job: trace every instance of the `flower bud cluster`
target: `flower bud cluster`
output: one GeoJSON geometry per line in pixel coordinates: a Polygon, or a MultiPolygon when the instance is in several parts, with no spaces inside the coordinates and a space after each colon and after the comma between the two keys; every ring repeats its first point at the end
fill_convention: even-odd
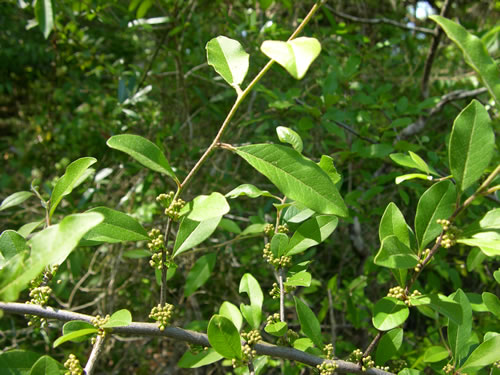
{"type": "Polygon", "coordinates": [[[349,361],[356,363],[360,362],[363,357],[363,353],[360,349],[356,349],[350,354],[349,359],[349,361]]]}
{"type": "Polygon", "coordinates": [[[375,366],[375,362],[372,359],[370,355],[369,355],[365,357],[362,357],[361,364],[361,368],[363,372],[367,371],[369,368],[373,368],[375,366]]]}
{"type": "Polygon", "coordinates": [[[415,266],[414,271],[416,272],[420,272],[423,266],[424,261],[429,255],[431,251],[428,247],[427,249],[424,250],[420,257],[417,265],[415,266]]]}
{"type": "Polygon", "coordinates": [[[273,315],[269,315],[266,320],[266,326],[269,325],[274,324],[280,322],[280,314],[278,313],[274,313],[273,315]]]}
{"type": "Polygon", "coordinates": [[[446,233],[443,236],[441,242],[441,246],[447,249],[455,245],[456,243],[456,238],[459,231],[457,227],[450,224],[452,223],[448,220],[443,219],[439,219],[438,218],[437,223],[441,225],[443,229],[446,233]]]}
{"type": "Polygon", "coordinates": [[[448,374],[453,374],[455,370],[455,368],[452,364],[448,364],[443,367],[443,372],[445,372],[445,374],[450,375],[448,374]]]}
{"type": "Polygon", "coordinates": [[[405,360],[401,359],[395,359],[390,362],[393,374],[394,373],[398,373],[408,366],[408,364],[405,360]]]}
{"type": "Polygon", "coordinates": [[[388,297],[392,297],[401,300],[405,300],[406,298],[406,296],[403,288],[399,286],[395,286],[395,287],[390,288],[388,293],[387,296],[388,297]]]}
{"type": "Polygon", "coordinates": [[[291,263],[291,256],[287,256],[275,257],[271,250],[270,249],[270,243],[266,244],[263,250],[263,258],[265,258],[267,262],[274,266],[276,269],[289,267],[291,263]]]}
{"type": "Polygon", "coordinates": [[[451,222],[449,220],[443,219],[437,219],[436,222],[441,225],[444,231],[447,231],[449,229],[451,222]]]}
{"type": "MultiPolygon", "coordinates": [[[[280,297],[280,289],[278,284],[277,283],[273,283],[273,286],[269,294],[273,299],[279,299],[280,297]]],[[[288,285],[284,285],[284,293],[287,294],[288,294],[294,291],[297,288],[294,286],[288,285]]]]}
{"type": "Polygon", "coordinates": [[[248,363],[252,361],[253,358],[257,356],[257,353],[250,345],[246,344],[242,346],[242,356],[241,360],[233,359],[232,360],[232,364],[233,368],[236,368],[243,365],[247,365],[248,363]]]}
{"type": "Polygon", "coordinates": [[[79,360],[77,358],[74,354],[70,354],[68,360],[64,363],[64,367],[70,370],[66,372],[65,375],[83,375],[84,373],[83,369],[80,364],[79,360]]]}
{"type": "Polygon", "coordinates": [[[328,361],[330,362],[325,361],[315,367],[318,369],[320,375],[330,375],[334,374],[335,371],[338,366],[336,362],[334,361],[328,361]]]}
{"type": "Polygon", "coordinates": [[[148,247],[150,251],[155,252],[160,252],[164,247],[164,241],[163,236],[158,228],[153,228],[148,234],[151,240],[148,244],[148,247]]]}
{"type": "MultiPolygon", "coordinates": [[[[415,290],[411,293],[410,297],[417,297],[422,295],[421,291],[415,290]]],[[[411,300],[409,299],[408,299],[404,300],[404,301],[407,306],[411,306],[411,300]]]]}
{"type": "Polygon", "coordinates": [[[498,361],[497,361],[493,363],[493,367],[498,368],[496,369],[500,369],[500,360],[498,361]]]}
{"type": "MultiPolygon", "coordinates": [[[[35,305],[46,306],[51,293],[52,293],[52,289],[43,282],[43,280],[48,272],[45,272],[43,276],[39,276],[39,277],[31,281],[31,286],[29,295],[31,299],[25,303],[27,304],[31,304],[35,305]]],[[[42,326],[46,326],[47,322],[45,318],[29,314],[24,315],[28,320],[28,325],[37,328],[41,328],[42,326]]]]}
{"type": "Polygon", "coordinates": [[[164,304],[166,305],[162,306],[159,304],[151,310],[149,317],[157,321],[160,330],[163,331],[169,323],[173,315],[174,306],[170,304],[164,304]]]}
{"type": "Polygon", "coordinates": [[[253,346],[261,340],[262,340],[262,338],[258,330],[252,330],[248,332],[249,333],[243,332],[241,333],[241,337],[245,340],[248,345],[252,347],[253,346]]]}
{"type": "Polygon", "coordinates": [[[163,193],[159,195],[156,197],[156,201],[163,205],[165,208],[169,207],[172,202],[175,195],[176,194],[172,191],[168,192],[170,193],[163,193]]]}
{"type": "Polygon", "coordinates": [[[274,234],[274,225],[272,224],[266,224],[264,228],[264,232],[267,237],[271,238],[274,234]]]}
{"type": "Polygon", "coordinates": [[[44,285],[46,286],[39,286],[32,289],[31,290],[29,294],[31,298],[31,300],[26,303],[41,305],[39,306],[44,306],[47,304],[50,294],[52,291],[51,287],[44,285]]]}
{"type": "Polygon", "coordinates": [[[110,316],[108,313],[106,316],[102,317],[99,315],[97,315],[91,319],[91,323],[94,327],[98,329],[98,330],[97,334],[101,336],[105,336],[106,334],[105,328],[103,326],[107,323],[109,322],[110,316]]]}
{"type": "Polygon", "coordinates": [[[287,224],[282,224],[284,225],[279,225],[277,228],[277,233],[283,233],[285,234],[289,232],[289,228],[288,228],[287,224]]]}
{"type": "Polygon", "coordinates": [[[333,360],[334,347],[333,344],[328,344],[323,347],[323,353],[324,353],[326,358],[330,360],[333,360]]]}

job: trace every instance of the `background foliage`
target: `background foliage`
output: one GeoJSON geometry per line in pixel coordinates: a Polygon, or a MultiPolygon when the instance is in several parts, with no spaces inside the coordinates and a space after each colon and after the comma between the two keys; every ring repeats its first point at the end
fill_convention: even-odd
{"type": "MultiPolygon", "coordinates": [[[[178,175],[184,178],[214,137],[234,98],[234,92],[206,62],[206,42],[220,34],[238,40],[251,56],[247,83],[269,59],[258,50],[264,39],[286,40],[314,1],[215,1],[135,0],[59,1],[53,3],[54,27],[46,38],[36,21],[34,4],[20,0],[0,2],[0,44],[0,149],[3,167],[0,182],[1,199],[36,182],[43,197],[47,198],[69,162],[88,155],[97,159],[92,176],[62,201],[54,218],[104,205],[125,212],[138,219],[147,230],[163,225],[164,217],[154,197],[175,188],[174,182],[146,169],[126,155],[111,150],[105,143],[111,136],[126,133],[142,135],[162,149],[178,175]]],[[[367,1],[327,1],[303,33],[318,38],[323,50],[303,80],[296,81],[277,65],[262,79],[240,109],[223,141],[238,146],[248,143],[278,142],[275,129],[283,125],[296,131],[304,141],[303,154],[318,162],[321,154],[331,156],[342,179],[337,184],[350,212],[327,241],[300,255],[313,277],[311,285],[295,291],[315,312],[338,357],[344,358],[355,348],[364,348],[376,333],[371,321],[373,305],[394,285],[391,271],[374,265],[374,257],[380,247],[378,224],[389,202],[395,202],[410,223],[419,198],[431,182],[415,179],[395,185],[395,178],[409,171],[395,163],[389,154],[415,152],[442,176],[448,171],[447,142],[455,117],[475,98],[487,107],[496,134],[499,128],[498,108],[463,58],[461,51],[443,35],[433,60],[429,59],[436,24],[420,12],[439,13],[443,1],[367,1]],[[399,24],[366,21],[385,18],[399,24]]],[[[272,198],[232,200],[227,220],[210,240],[178,258],[178,269],[169,281],[168,299],[179,308],[172,325],[205,330],[211,315],[218,312],[221,302],[248,303],[246,296],[238,292],[241,277],[250,271],[267,294],[275,280],[272,267],[262,266],[262,235],[235,241],[235,235],[251,224],[275,222],[272,198]],[[196,273],[202,278],[185,285],[196,273]]],[[[54,290],[54,306],[95,315],[128,308],[135,320],[145,321],[160,292],[142,242],[78,248],[57,272],[61,282],[54,290]]],[[[492,275],[499,266],[498,257],[486,259],[479,250],[459,245],[438,253],[418,282],[418,289],[426,293],[440,292],[447,295],[462,287],[472,304],[477,342],[488,331],[500,331],[498,316],[488,313],[479,295],[486,290],[498,295],[499,287],[492,275]]],[[[190,373],[204,370],[182,370],[175,366],[187,347],[169,339],[112,337],[102,360],[103,373],[190,373]]],[[[225,194],[240,184],[251,183],[276,195],[277,189],[231,152],[216,151],[182,196],[186,200],[215,190],[225,194]]],[[[493,58],[499,60],[499,2],[482,0],[473,1],[451,1],[447,15],[481,38],[493,58]]],[[[417,369],[441,369],[446,360],[426,360],[426,349],[441,345],[441,332],[432,317],[411,313],[398,357],[417,369]]],[[[48,354],[63,362],[70,347],[50,348],[60,331],[53,328],[39,332],[26,327],[24,318],[5,315],[0,322],[3,349],[21,348],[48,354]]],[[[44,217],[39,200],[31,198],[20,207],[0,212],[0,232],[44,217]]],[[[477,201],[468,211],[468,219],[480,219],[487,210],[498,206],[498,196],[477,201]]],[[[276,312],[277,302],[266,295],[263,310],[276,312]]],[[[88,348],[82,345],[70,348],[80,358],[88,356],[88,348]]],[[[213,364],[213,373],[228,373],[230,368],[213,364]]],[[[498,152],[489,165],[499,165],[498,152]]]]}

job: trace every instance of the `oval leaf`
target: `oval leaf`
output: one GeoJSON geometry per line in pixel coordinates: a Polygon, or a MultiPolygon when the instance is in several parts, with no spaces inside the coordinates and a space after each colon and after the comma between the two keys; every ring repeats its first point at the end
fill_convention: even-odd
{"type": "Polygon", "coordinates": [[[286,282],[284,284],[288,286],[301,286],[308,287],[311,285],[312,277],[310,273],[306,271],[301,271],[287,278],[286,282]]]}
{"type": "Polygon", "coordinates": [[[109,147],[123,152],[129,155],[141,164],[154,171],[170,176],[175,182],[179,184],[178,180],[167,159],[159,147],[150,141],[140,136],[129,134],[115,135],[108,139],[107,144],[109,147]]]}
{"type": "Polygon", "coordinates": [[[251,198],[256,198],[262,196],[271,197],[279,200],[280,199],[267,191],[261,190],[255,186],[250,184],[242,184],[231,191],[225,195],[228,198],[232,199],[236,198],[240,196],[247,196],[251,198]]]}
{"type": "Polygon", "coordinates": [[[45,355],[38,359],[38,360],[33,366],[29,374],[32,375],[59,375],[63,372],[61,371],[63,367],[59,362],[47,355],[45,355]]]}
{"type": "Polygon", "coordinates": [[[301,224],[292,237],[289,242],[288,250],[286,251],[286,255],[292,255],[300,253],[313,246],[315,246],[324,241],[331,235],[336,228],[338,223],[338,218],[334,216],[324,215],[314,217],[301,224]]]}
{"type": "Polygon", "coordinates": [[[42,32],[46,40],[48,38],[54,25],[54,17],[53,13],[52,0],[37,0],[35,4],[35,17],[42,32]]]}
{"type": "Polygon", "coordinates": [[[249,54],[246,53],[238,41],[222,36],[220,36],[209,41],[206,46],[207,54],[207,61],[224,80],[232,86],[239,86],[243,81],[249,68],[249,54]]]}
{"type": "Polygon", "coordinates": [[[112,314],[108,322],[101,327],[105,328],[109,328],[126,326],[130,325],[132,321],[132,317],[130,312],[126,309],[121,309],[112,314]]]}
{"type": "Polygon", "coordinates": [[[463,317],[462,324],[458,324],[449,319],[447,333],[448,331],[448,341],[454,358],[459,360],[467,354],[469,341],[472,329],[472,309],[469,300],[464,292],[459,288],[452,297],[454,301],[458,302],[461,306],[463,317]]]}
{"type": "MultiPolygon", "coordinates": [[[[87,322],[83,321],[69,321],[63,325],[63,335],[67,335],[73,332],[78,331],[84,329],[89,329],[94,328],[97,333],[97,329],[91,324],[87,322]]],[[[83,336],[81,337],[75,338],[70,341],[77,342],[81,342],[86,340],[88,338],[83,336]]]]}
{"type": "Polygon", "coordinates": [[[327,174],[316,164],[289,147],[271,144],[257,144],[240,147],[236,149],[237,154],[270,180],[282,193],[291,199],[298,201],[319,213],[337,215],[343,217],[347,217],[347,208],[337,189],[327,174]]]}
{"type": "Polygon", "coordinates": [[[71,193],[73,189],[81,180],[82,176],[84,176],[88,168],[95,163],[97,159],[90,157],[85,157],[76,160],[67,166],[65,173],[57,182],[51,195],[50,202],[50,209],[49,213],[51,217],[53,213],[63,197],[71,193]]]}
{"type": "Polygon", "coordinates": [[[403,328],[395,328],[383,335],[379,342],[377,346],[376,355],[376,365],[382,366],[387,361],[397,354],[402,345],[403,335],[403,328]]]}
{"type": "Polygon", "coordinates": [[[403,301],[397,299],[392,297],[384,297],[375,304],[372,321],[375,328],[382,331],[387,331],[397,327],[406,321],[409,315],[409,310],[403,301]]]}
{"type": "Polygon", "coordinates": [[[482,297],[484,303],[490,312],[494,314],[496,317],[500,319],[500,301],[498,297],[495,294],[487,292],[483,292],[482,297]]]}
{"type": "Polygon", "coordinates": [[[64,335],[55,340],[53,344],[53,348],[55,348],[65,342],[70,341],[78,341],[75,339],[78,339],[95,333],[99,331],[94,327],[92,328],[86,328],[70,332],[70,333],[64,335]]]}
{"type": "Polygon", "coordinates": [[[464,191],[479,179],[488,165],[492,157],[495,146],[494,142],[495,138],[493,130],[491,126],[491,121],[487,111],[477,100],[473,100],[457,117],[454,123],[449,142],[449,163],[452,174],[455,179],[460,190],[464,191]]]}
{"type": "Polygon", "coordinates": [[[263,299],[264,299],[262,291],[260,286],[258,282],[252,274],[246,273],[241,279],[239,287],[239,293],[245,292],[249,297],[252,306],[256,306],[260,308],[262,307],[263,299]]]}
{"type": "Polygon", "coordinates": [[[383,240],[380,248],[374,259],[374,263],[380,266],[396,269],[405,269],[414,268],[418,263],[418,258],[414,252],[407,246],[398,239],[395,235],[392,235],[387,237],[383,240]]]}
{"type": "Polygon", "coordinates": [[[146,231],[139,222],[127,214],[105,207],[97,207],[85,212],[95,212],[101,214],[105,219],[98,225],[89,231],[84,237],[85,242],[89,242],[83,245],[95,245],[106,242],[107,243],[115,243],[129,241],[142,241],[149,240],[149,237],[146,231]]]}
{"type": "Polygon", "coordinates": [[[205,366],[218,361],[223,358],[223,357],[212,348],[208,348],[207,350],[204,350],[196,354],[191,353],[189,350],[185,352],[177,364],[178,367],[183,368],[196,368],[200,367],[205,366]]]}
{"type": "Polygon", "coordinates": [[[12,194],[5,198],[0,205],[0,211],[2,211],[6,209],[20,204],[34,195],[32,192],[26,191],[21,191],[12,194]]]}
{"type": "Polygon", "coordinates": [[[431,346],[425,351],[424,356],[424,362],[430,363],[439,362],[447,358],[448,358],[449,354],[448,350],[445,347],[441,346],[431,346]]]}
{"type": "Polygon", "coordinates": [[[5,230],[0,236],[0,270],[2,267],[2,263],[7,261],[16,255],[23,251],[28,249],[28,247],[25,238],[15,231],[11,230],[5,230]]]}
{"type": "Polygon", "coordinates": [[[266,325],[264,330],[268,333],[279,338],[287,333],[288,327],[286,322],[278,322],[266,325]]]}
{"type": "Polygon", "coordinates": [[[420,250],[423,250],[427,244],[437,237],[442,230],[441,225],[437,223],[437,219],[448,219],[453,212],[456,200],[456,194],[455,187],[450,181],[446,180],[437,183],[430,187],[427,191],[423,193],[418,203],[415,220],[415,230],[420,250]]]}
{"type": "Polygon", "coordinates": [[[215,265],[216,258],[217,254],[212,252],[211,254],[207,254],[199,258],[189,272],[187,276],[185,285],[184,294],[185,297],[189,297],[209,279],[215,265]]]}
{"type": "Polygon", "coordinates": [[[463,313],[462,309],[461,304],[454,300],[450,298],[440,294],[431,294],[415,297],[410,297],[411,304],[414,306],[418,306],[427,305],[437,312],[447,317],[449,320],[458,325],[461,325],[463,322],[463,313]]]}
{"type": "Polygon", "coordinates": [[[318,348],[322,348],[323,344],[321,332],[321,327],[319,322],[316,316],[310,308],[304,303],[296,297],[294,297],[295,305],[297,313],[301,328],[304,333],[307,337],[311,339],[318,348]]]}
{"type": "Polygon", "coordinates": [[[230,208],[225,197],[221,194],[217,192],[213,192],[208,196],[204,195],[198,196],[192,201],[185,205],[179,214],[187,213],[187,217],[192,220],[201,222],[210,219],[222,216],[229,212],[230,208]]]}
{"type": "Polygon", "coordinates": [[[216,229],[222,217],[217,217],[207,220],[201,222],[192,220],[186,217],[184,217],[181,222],[174,246],[173,257],[177,256],[182,253],[191,249],[207,239],[216,229]]]}
{"type": "Polygon", "coordinates": [[[474,350],[463,365],[458,371],[463,372],[474,372],[499,360],[500,360],[500,335],[497,335],[482,343],[474,350]]]}
{"type": "Polygon", "coordinates": [[[243,323],[243,318],[237,306],[229,302],[225,301],[221,306],[219,310],[219,314],[231,320],[237,329],[239,331],[240,331],[243,323]]]}
{"type": "Polygon", "coordinates": [[[224,357],[230,359],[242,359],[242,350],[239,332],[231,321],[226,317],[219,315],[214,315],[210,320],[207,331],[209,341],[214,350],[224,357]]]}
{"type": "Polygon", "coordinates": [[[283,67],[296,79],[302,79],[312,62],[315,60],[321,51],[321,46],[318,40],[314,38],[304,37],[300,37],[287,42],[270,40],[262,42],[261,50],[265,55],[274,60],[283,67]]]}
{"type": "Polygon", "coordinates": [[[276,130],[278,137],[281,142],[290,144],[297,152],[301,153],[303,149],[303,143],[301,138],[298,133],[297,133],[293,130],[287,127],[279,126],[276,129],[276,130]]]}
{"type": "Polygon", "coordinates": [[[408,226],[403,215],[395,203],[391,202],[386,208],[380,222],[379,229],[379,239],[381,243],[385,238],[390,236],[395,235],[399,241],[408,247],[410,247],[410,239],[408,226]]]}

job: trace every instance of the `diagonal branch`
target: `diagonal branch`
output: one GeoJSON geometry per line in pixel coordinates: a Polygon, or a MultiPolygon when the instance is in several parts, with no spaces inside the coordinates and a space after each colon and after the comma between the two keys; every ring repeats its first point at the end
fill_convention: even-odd
{"type": "MultiPolygon", "coordinates": [[[[205,347],[211,346],[207,335],[205,334],[176,327],[166,327],[163,331],[159,329],[157,323],[136,322],[132,322],[129,326],[117,327],[112,328],[112,333],[121,334],[127,334],[137,336],[161,336],[205,347]]],[[[61,321],[82,320],[90,323],[93,316],[64,310],[60,310],[49,307],[43,307],[38,305],[12,302],[6,303],[0,301],[0,309],[5,312],[22,315],[28,314],[61,321]]],[[[278,346],[261,341],[253,347],[259,355],[265,355],[303,363],[311,366],[315,366],[328,361],[324,359],[296,349],[288,347],[278,346]]],[[[334,360],[337,365],[336,372],[343,373],[362,373],[372,375],[394,375],[394,374],[374,368],[369,369],[363,373],[360,366],[354,363],[340,360],[334,360]]]]}

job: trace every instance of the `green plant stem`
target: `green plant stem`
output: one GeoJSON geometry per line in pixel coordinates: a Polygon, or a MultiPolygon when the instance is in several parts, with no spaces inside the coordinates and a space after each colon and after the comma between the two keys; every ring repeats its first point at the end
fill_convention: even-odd
{"type": "MultiPolygon", "coordinates": [[[[211,144],[185,178],[180,185],[174,199],[178,197],[207,159],[211,153],[218,145],[230,122],[234,116],[237,110],[245,98],[265,74],[271,67],[275,61],[271,59],[261,70],[244,90],[240,92],[237,90],[238,95],[231,109],[227,115],[217,134],[211,144]]],[[[288,39],[288,41],[292,40],[301,32],[311,19],[316,12],[320,7],[323,2],[322,0],[314,5],[301,23],[288,39]]]]}
{"type": "Polygon", "coordinates": [[[378,342],[381,338],[385,332],[379,331],[372,341],[368,346],[363,354],[363,357],[361,358],[364,358],[370,355],[373,350],[378,342]]]}
{"type": "Polygon", "coordinates": [[[168,217],[164,237],[164,246],[161,254],[162,258],[161,263],[161,275],[160,298],[160,304],[163,308],[166,302],[167,278],[166,278],[168,267],[166,267],[166,254],[168,247],[169,236],[171,231],[172,219],[168,217]]]}

